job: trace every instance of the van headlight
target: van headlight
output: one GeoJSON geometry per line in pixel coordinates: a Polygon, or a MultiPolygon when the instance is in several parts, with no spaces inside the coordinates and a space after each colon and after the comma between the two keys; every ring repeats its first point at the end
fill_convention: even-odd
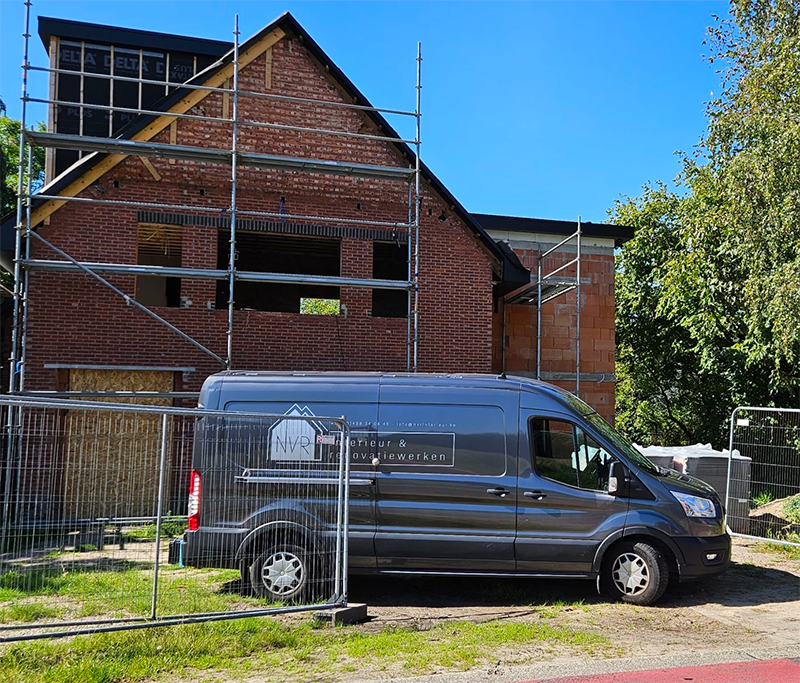
{"type": "Polygon", "coordinates": [[[678,501],[682,506],[686,515],[689,517],[716,518],[716,508],[714,503],[709,499],[681,492],[669,491],[678,501]]]}

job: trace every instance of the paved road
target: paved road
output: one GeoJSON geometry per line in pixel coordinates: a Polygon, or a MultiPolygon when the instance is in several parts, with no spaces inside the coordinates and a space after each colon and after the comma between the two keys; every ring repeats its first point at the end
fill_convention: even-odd
{"type": "MultiPolygon", "coordinates": [[[[569,657],[514,666],[498,665],[474,669],[466,672],[450,672],[398,679],[393,679],[391,683],[666,683],[800,683],[800,642],[792,645],[722,649],[706,652],[695,652],[672,649],[659,656],[598,659],[585,659],[569,657]]],[[[376,683],[374,679],[360,683],[376,683]]],[[[686,637],[701,637],[696,633],[686,637]]]]}
{"type": "Polygon", "coordinates": [[[734,663],[634,671],[584,676],[539,680],[534,683],[718,683],[800,683],[800,659],[786,659],[752,660],[734,663]]]}

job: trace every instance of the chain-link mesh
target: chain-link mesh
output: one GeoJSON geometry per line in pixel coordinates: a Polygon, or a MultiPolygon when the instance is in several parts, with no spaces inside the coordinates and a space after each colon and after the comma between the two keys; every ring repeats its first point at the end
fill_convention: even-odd
{"type": "Polygon", "coordinates": [[[730,445],[727,499],[727,522],[732,533],[800,546],[800,410],[756,407],[739,407],[732,413],[730,429],[730,445]]]}
{"type": "Polygon", "coordinates": [[[0,397],[3,426],[0,478],[2,497],[2,531],[0,537],[0,641],[49,635],[104,630],[318,608],[322,604],[345,604],[346,596],[348,465],[348,427],[342,420],[301,415],[264,415],[144,406],[0,397]]]}

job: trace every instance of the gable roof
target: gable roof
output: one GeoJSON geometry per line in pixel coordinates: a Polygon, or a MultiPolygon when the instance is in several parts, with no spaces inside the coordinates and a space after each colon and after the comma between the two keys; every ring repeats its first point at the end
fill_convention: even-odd
{"type": "Polygon", "coordinates": [[[232,41],[223,41],[119,27],[50,17],[38,16],[38,33],[49,55],[51,37],[55,36],[69,40],[83,40],[129,47],[137,49],[173,51],[220,57],[233,48],[232,41]]]}
{"type": "MultiPolygon", "coordinates": [[[[306,48],[313,59],[319,63],[354,104],[369,107],[373,106],[349,78],[339,68],[289,12],[285,12],[239,46],[240,56],[259,43],[271,33],[293,36],[306,48]]],[[[426,165],[420,162],[421,174],[431,188],[464,223],[494,262],[494,269],[501,280],[508,278],[516,280],[519,276],[518,269],[508,262],[507,255],[494,240],[426,165]]],[[[44,194],[57,195],[112,155],[96,152],[81,159],[39,191],[44,194]]],[[[401,137],[380,112],[362,110],[363,115],[369,118],[378,128],[386,133],[386,142],[394,146],[400,154],[412,167],[416,162],[415,153],[408,144],[398,141],[401,137]]],[[[232,65],[233,49],[229,49],[219,60],[187,81],[187,85],[203,85],[226,68],[232,65]]],[[[160,117],[154,115],[141,115],[120,131],[118,139],[130,139],[142,133],[160,117]]],[[[167,112],[192,93],[203,92],[184,87],[179,87],[152,107],[154,110],[167,112]]],[[[34,213],[51,201],[57,204],[58,200],[33,200],[34,213]]],[[[53,29],[59,20],[45,18],[45,22],[50,22],[44,34],[53,29]]],[[[113,31],[131,31],[131,29],[104,28],[113,31]]],[[[165,34],[148,34],[152,36],[160,36],[165,34]]],[[[84,28],[94,28],[93,24],[84,28]]]]}

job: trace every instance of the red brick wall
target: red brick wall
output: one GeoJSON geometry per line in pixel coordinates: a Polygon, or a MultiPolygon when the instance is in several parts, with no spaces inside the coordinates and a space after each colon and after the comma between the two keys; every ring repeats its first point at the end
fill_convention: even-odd
{"type": "MultiPolygon", "coordinates": [[[[43,368],[45,363],[193,366],[197,370],[184,378],[184,390],[197,389],[207,375],[222,369],[218,363],[84,274],[38,273],[31,274],[27,385],[29,389],[54,389],[55,370],[43,368]]],[[[492,304],[490,259],[458,218],[437,219],[447,208],[428,190],[423,203],[420,245],[420,371],[489,371],[491,367],[492,304]]],[[[343,287],[341,297],[348,314],[334,317],[253,311],[234,312],[234,368],[288,370],[405,370],[406,319],[371,318],[371,291],[343,287]]],[[[399,183],[241,167],[237,198],[240,208],[276,212],[282,196],[286,213],[400,221],[407,216],[407,186],[399,183]]],[[[128,157],[81,194],[86,197],[226,207],[230,198],[230,167],[151,158],[162,180],[156,182],[138,158],[128,157]]],[[[137,212],[135,208],[68,204],[56,211],[40,233],[74,257],[86,261],[135,263],[137,255],[137,212]]],[[[407,165],[389,146],[376,142],[242,126],[239,146],[241,150],[384,165],[407,165]]],[[[225,357],[227,310],[213,310],[215,282],[184,279],[180,293],[192,301],[190,308],[159,308],[155,311],[221,356],[225,357]]],[[[241,119],[373,133],[361,115],[349,110],[241,97],[241,119]]],[[[273,47],[272,92],[328,100],[340,97],[300,44],[287,37],[273,47]]],[[[217,228],[183,227],[182,266],[217,267],[217,228]]],[[[229,148],[231,130],[223,124],[181,120],[177,128],[177,144],[229,148]]],[[[372,244],[367,240],[343,239],[341,253],[341,275],[372,277],[372,244]]],[[[240,72],[241,89],[264,91],[266,58],[263,54],[240,72]]],[[[226,106],[220,93],[207,96],[191,113],[220,117],[226,106]]],[[[135,292],[134,276],[106,276],[129,295],[135,292]]],[[[50,249],[33,241],[33,258],[59,259],[50,249]]],[[[168,128],[154,139],[169,143],[168,128]]]]}
{"type": "MultiPolygon", "coordinates": [[[[606,419],[613,422],[615,389],[613,379],[615,367],[614,309],[614,258],[612,253],[593,253],[585,248],[581,261],[581,376],[580,397],[597,410],[606,419]]],[[[574,374],[576,369],[576,309],[577,295],[573,290],[542,306],[541,327],[541,368],[543,378],[571,391],[575,388],[574,374]],[[546,373],[571,373],[573,379],[564,381],[551,381],[546,373]]],[[[520,372],[536,374],[536,329],[537,319],[535,306],[515,305],[506,307],[505,368],[508,373],[520,372]]],[[[493,316],[493,369],[498,370],[502,367],[502,303],[499,303],[493,316]]],[[[544,261],[544,272],[549,272],[573,258],[575,254],[561,255],[557,253],[544,261]]],[[[536,272],[536,249],[517,249],[516,252],[525,266],[536,272]]],[[[565,272],[574,278],[574,268],[565,272]]]]}

